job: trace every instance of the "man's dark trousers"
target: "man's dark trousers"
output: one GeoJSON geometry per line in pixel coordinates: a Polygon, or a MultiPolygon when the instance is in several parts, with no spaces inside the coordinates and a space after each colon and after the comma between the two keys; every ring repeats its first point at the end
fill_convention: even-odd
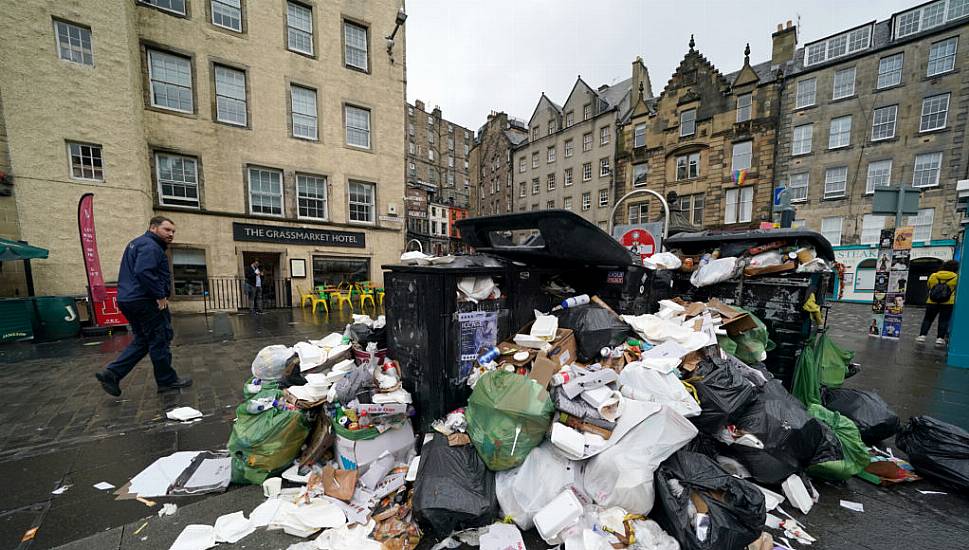
{"type": "Polygon", "coordinates": [[[156,300],[139,300],[128,302],[119,302],[118,306],[127,319],[134,338],[120,356],[106,367],[119,381],[129,373],[139,361],[149,354],[153,364],[155,380],[158,386],[168,386],[175,383],[178,377],[176,372],[172,367],[172,355],[170,349],[170,343],[174,334],[171,323],[171,315],[168,308],[159,310],[156,300]]]}

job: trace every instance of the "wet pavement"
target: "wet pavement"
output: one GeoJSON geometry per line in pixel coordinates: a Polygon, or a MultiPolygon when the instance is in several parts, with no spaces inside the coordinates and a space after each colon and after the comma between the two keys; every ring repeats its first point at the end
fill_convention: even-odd
{"type": "MultiPolygon", "coordinates": [[[[66,548],[167,548],[186,523],[212,523],[217,516],[243,509],[247,514],[262,500],[261,491],[252,487],[234,488],[222,495],[152,500],[177,502],[180,512],[171,518],[156,519],[157,507],[149,508],[136,501],[117,501],[111,493],[95,490],[92,485],[104,480],[119,487],[153,461],[174,451],[215,449],[224,446],[253,355],[263,346],[276,343],[290,344],[342,329],[348,317],[313,318],[307,310],[285,310],[258,316],[224,314],[175,317],[176,338],[173,344],[174,363],[180,374],[193,376],[196,385],[179,392],[157,395],[148,361],[138,366],[124,382],[120,399],[105,395],[92,374],[113,358],[129,340],[126,335],[31,345],[21,344],[0,348],[0,387],[4,388],[5,407],[0,408],[0,477],[5,485],[0,505],[0,548],[40,549],[69,544],[66,548]],[[164,411],[183,405],[193,406],[206,414],[201,422],[184,425],[165,420],[164,411]],[[35,540],[21,544],[21,536],[31,527],[39,527],[35,540]],[[49,492],[67,482],[74,486],[57,497],[49,492]],[[147,527],[134,534],[150,515],[147,527]]],[[[955,495],[923,495],[917,489],[949,491],[926,482],[885,489],[853,479],[845,484],[819,484],[822,500],[803,522],[808,532],[820,539],[812,548],[826,549],[963,548],[969,535],[969,498],[955,495]],[[839,499],[863,502],[866,511],[860,514],[839,507],[839,499]]],[[[944,366],[944,352],[930,344],[916,345],[913,332],[921,318],[921,309],[909,308],[901,341],[890,341],[867,338],[868,307],[836,303],[829,316],[829,333],[843,347],[854,350],[863,370],[845,386],[877,390],[905,421],[912,415],[928,414],[969,429],[969,371],[944,366]]],[[[234,547],[283,549],[300,540],[278,532],[259,531],[234,547]]],[[[528,548],[546,548],[531,536],[528,548]]]]}

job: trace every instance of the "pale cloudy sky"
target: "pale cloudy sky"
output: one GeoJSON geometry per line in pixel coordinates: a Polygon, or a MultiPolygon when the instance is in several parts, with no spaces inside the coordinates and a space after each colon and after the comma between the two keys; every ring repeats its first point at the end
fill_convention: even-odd
{"type": "Polygon", "coordinates": [[[688,48],[689,34],[694,33],[698,49],[725,74],[741,68],[745,44],[750,41],[752,64],[771,58],[771,34],[779,22],[800,20],[799,45],[869,21],[887,19],[891,14],[924,2],[921,0],[480,0],[407,0],[407,101],[422,99],[430,109],[439,104],[445,118],[476,131],[491,110],[503,110],[511,115],[528,120],[543,90],[555,102],[563,103],[578,74],[594,88],[629,78],[632,62],[638,54],[646,61],[655,95],[660,93],[688,48]]]}

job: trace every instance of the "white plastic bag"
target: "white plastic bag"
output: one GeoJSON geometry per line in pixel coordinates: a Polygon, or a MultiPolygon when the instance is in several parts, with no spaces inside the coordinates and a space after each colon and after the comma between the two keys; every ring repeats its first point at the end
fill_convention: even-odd
{"type": "Polygon", "coordinates": [[[271,345],[261,349],[253,360],[251,369],[253,376],[262,380],[274,381],[282,378],[287,362],[295,353],[294,349],[283,345],[271,345]]]}
{"type": "Polygon", "coordinates": [[[668,252],[660,252],[644,259],[643,264],[647,269],[658,270],[672,270],[679,269],[682,264],[681,260],[675,254],[668,252]]]}
{"type": "Polygon", "coordinates": [[[736,270],[737,257],[728,257],[713,260],[702,266],[691,275],[691,284],[695,287],[701,287],[711,285],[728,280],[733,276],[736,270]]]}
{"type": "Polygon", "coordinates": [[[660,463],[688,443],[698,432],[691,422],[671,408],[665,406],[635,427],[615,445],[607,449],[588,461],[583,474],[585,492],[600,506],[619,506],[634,514],[648,514],[652,508],[655,496],[653,482],[654,474],[660,463]]]}
{"type": "Polygon", "coordinates": [[[510,517],[523,530],[532,529],[534,515],[570,485],[577,484],[578,464],[562,456],[549,441],[547,441],[530,452],[521,466],[515,469],[498,472],[496,476],[496,492],[503,514],[510,517]]]}
{"type": "Polygon", "coordinates": [[[644,520],[633,520],[632,525],[635,535],[635,542],[629,546],[629,550],[679,550],[680,546],[678,542],[668,534],[653,520],[646,519],[644,520]]]}
{"type": "Polygon", "coordinates": [[[680,414],[686,417],[698,416],[701,411],[699,404],[689,393],[676,375],[674,371],[664,371],[651,368],[639,362],[634,362],[627,365],[620,374],[619,381],[621,392],[627,398],[657,403],[668,406],[680,414]]]}
{"type": "Polygon", "coordinates": [[[778,250],[770,250],[751,257],[749,263],[750,267],[764,267],[783,264],[783,258],[781,254],[778,250]]]}

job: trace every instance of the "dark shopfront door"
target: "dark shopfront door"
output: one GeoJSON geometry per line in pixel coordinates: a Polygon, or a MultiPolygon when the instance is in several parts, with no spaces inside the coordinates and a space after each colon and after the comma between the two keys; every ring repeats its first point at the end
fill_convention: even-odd
{"type": "Polygon", "coordinates": [[[243,273],[244,277],[245,271],[256,259],[260,262],[260,268],[262,272],[262,299],[263,307],[273,307],[272,304],[277,304],[277,294],[280,290],[276,281],[281,279],[281,274],[279,270],[280,257],[280,253],[264,252],[243,252],[243,260],[244,264],[243,273]]]}

